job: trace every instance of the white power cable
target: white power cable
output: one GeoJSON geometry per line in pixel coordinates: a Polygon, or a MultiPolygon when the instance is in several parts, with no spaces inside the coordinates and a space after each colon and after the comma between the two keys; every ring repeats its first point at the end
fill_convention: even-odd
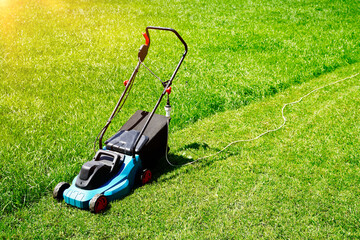
{"type": "Polygon", "coordinates": [[[284,114],[284,109],[285,111],[286,106],[299,103],[300,102],[305,98],[311,94],[326,87],[355,77],[360,74],[360,73],[357,73],[353,75],[345,78],[325,85],[321,87],[315,89],[303,96],[298,100],[296,101],[284,104],[281,111],[282,113],[283,123],[278,127],[274,129],[266,131],[255,137],[250,139],[245,139],[234,141],[230,143],[222,149],[216,153],[201,157],[193,161],[183,164],[173,164],[168,160],[167,149],[165,154],[166,160],[168,164],[174,167],[179,167],[187,165],[192,164],[200,160],[208,158],[219,154],[225,150],[232,145],[241,142],[248,142],[256,140],[265,135],[271,132],[274,132],[279,130],[284,127],[287,121],[287,120],[284,114]]]}

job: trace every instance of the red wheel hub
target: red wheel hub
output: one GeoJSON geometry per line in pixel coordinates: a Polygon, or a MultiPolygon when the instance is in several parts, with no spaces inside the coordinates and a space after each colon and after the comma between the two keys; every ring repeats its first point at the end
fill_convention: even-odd
{"type": "Polygon", "coordinates": [[[145,170],[142,176],[142,184],[146,184],[147,183],[151,180],[152,174],[150,170],[145,170]]]}
{"type": "Polygon", "coordinates": [[[107,198],[104,196],[102,196],[98,198],[95,204],[95,213],[97,213],[101,211],[105,210],[106,207],[108,203],[107,198]]]}

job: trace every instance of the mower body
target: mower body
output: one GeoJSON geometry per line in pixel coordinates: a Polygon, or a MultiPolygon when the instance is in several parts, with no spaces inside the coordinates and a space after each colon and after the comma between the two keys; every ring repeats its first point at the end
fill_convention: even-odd
{"type": "Polygon", "coordinates": [[[125,88],[112,113],[107,122],[100,132],[97,138],[99,149],[92,160],[83,164],[79,174],[74,178],[71,185],[65,182],[58,183],[54,189],[53,193],[53,197],[61,202],[63,198],[67,204],[83,209],[89,209],[96,213],[105,210],[109,200],[110,201],[121,198],[129,194],[137,180],[142,184],[146,184],[151,178],[151,171],[148,169],[155,166],[160,159],[167,153],[168,128],[170,117],[167,110],[167,116],[160,115],[155,113],[166,93],[168,97],[167,104],[165,108],[170,109],[170,105],[169,96],[171,92],[171,85],[187,53],[187,45],[180,35],[173,29],[169,28],[155,27],[146,27],[146,33],[143,34],[146,40],[145,44],[141,46],[138,55],[138,63],[129,80],[124,81],[125,88]],[[150,45],[150,39],[149,30],[156,30],[173,32],[184,45],[185,50],[170,79],[164,82],[160,79],[163,89],[152,111],[148,112],[139,110],[121,127],[119,131],[103,143],[103,138],[110,124],[114,118],[120,111],[125,102],[134,82],[136,76],[148,52],[150,45]]]}
{"type": "Polygon", "coordinates": [[[142,136],[135,148],[135,157],[131,153],[131,149],[141,130],[146,122],[150,113],[145,111],[138,110],[130,118],[120,129],[120,130],[105,142],[105,147],[97,152],[92,160],[83,164],[79,174],[74,178],[70,187],[63,192],[63,197],[66,203],[82,209],[88,209],[90,200],[97,194],[102,194],[110,201],[121,198],[129,194],[137,180],[140,184],[143,170],[154,167],[159,159],[163,157],[167,149],[168,118],[159,114],[155,114],[149,123],[149,126],[142,136]]]}
{"type": "MultiPolygon", "coordinates": [[[[141,161],[138,155],[134,158],[128,155],[123,155],[120,168],[113,176],[102,185],[96,188],[92,189],[85,189],[77,185],[77,182],[82,182],[81,175],[82,169],[80,172],[80,174],[75,177],[70,187],[64,191],[63,196],[66,203],[79,208],[84,209],[88,209],[90,200],[97,194],[103,194],[110,201],[121,198],[129,194],[134,185],[137,176],[140,172],[142,168],[141,161]]],[[[106,151],[110,152],[109,150],[106,151]]]]}

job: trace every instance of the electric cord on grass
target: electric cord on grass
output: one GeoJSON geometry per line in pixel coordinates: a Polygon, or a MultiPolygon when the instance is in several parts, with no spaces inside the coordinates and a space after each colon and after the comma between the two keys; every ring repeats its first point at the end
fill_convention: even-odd
{"type": "MultiPolygon", "coordinates": [[[[353,75],[336,81],[315,89],[306,94],[296,101],[284,104],[281,111],[283,120],[283,123],[278,127],[274,129],[268,130],[253,138],[249,139],[243,139],[234,141],[230,143],[219,151],[213,154],[208,155],[203,157],[201,157],[193,161],[183,164],[174,164],[169,161],[168,156],[168,146],[167,144],[165,155],[166,160],[169,165],[175,167],[179,167],[192,164],[199,161],[219,154],[228,148],[232,145],[241,142],[248,142],[256,140],[265,135],[271,132],[274,132],[279,130],[284,127],[287,121],[287,120],[284,114],[284,109],[285,111],[286,106],[296,104],[300,102],[311,94],[326,87],[330,86],[335,84],[355,77],[359,75],[360,73],[357,73],[353,75]]],[[[167,143],[168,141],[168,135],[167,137],[167,143]]]]}

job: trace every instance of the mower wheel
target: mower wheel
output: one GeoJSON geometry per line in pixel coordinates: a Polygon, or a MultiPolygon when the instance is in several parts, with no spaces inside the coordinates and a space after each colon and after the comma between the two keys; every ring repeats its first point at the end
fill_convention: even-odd
{"type": "Polygon", "coordinates": [[[104,211],[106,208],[108,204],[108,201],[106,197],[102,194],[96,194],[90,201],[89,205],[90,211],[94,213],[98,213],[104,211]]]}
{"type": "Polygon", "coordinates": [[[70,184],[66,182],[61,182],[59,183],[58,183],[54,189],[53,194],[53,198],[57,199],[59,201],[63,200],[63,194],[66,189],[70,187],[70,184]]]}
{"type": "Polygon", "coordinates": [[[142,185],[144,185],[150,182],[152,177],[152,172],[148,169],[144,169],[141,175],[141,181],[142,185]]]}

